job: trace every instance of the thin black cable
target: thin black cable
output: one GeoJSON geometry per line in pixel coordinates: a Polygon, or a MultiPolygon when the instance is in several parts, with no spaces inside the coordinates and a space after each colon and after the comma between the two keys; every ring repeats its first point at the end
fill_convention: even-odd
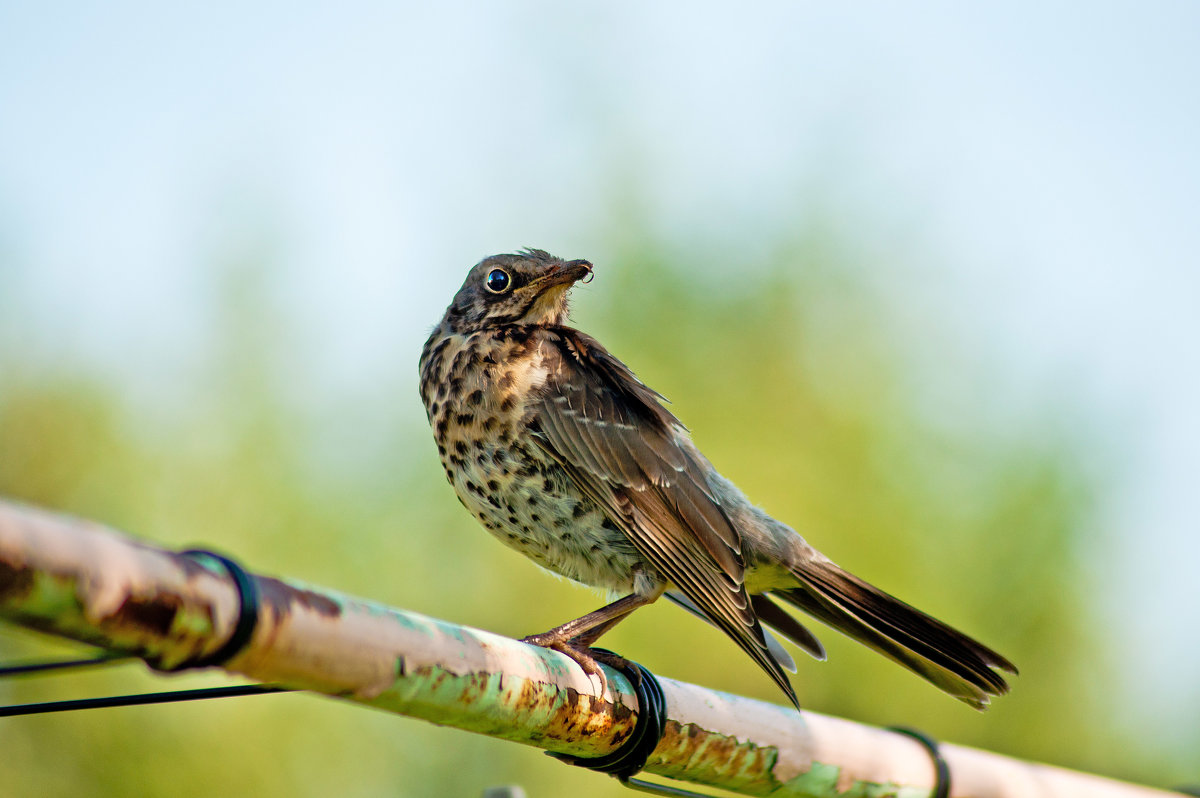
{"type": "Polygon", "coordinates": [[[230,686],[91,698],[8,706],[0,707],[0,717],[7,717],[87,709],[154,704],[216,698],[287,692],[293,692],[292,688],[270,685],[236,685],[230,686]]]}
{"type": "Polygon", "coordinates": [[[53,672],[112,664],[135,659],[136,655],[124,652],[114,651],[109,651],[93,657],[78,659],[45,661],[0,665],[0,678],[30,675],[38,675],[53,672]]]}
{"type": "Polygon", "coordinates": [[[622,781],[625,786],[630,789],[655,795],[664,796],[671,798],[714,798],[713,796],[669,785],[653,783],[639,779],[630,778],[622,781]]]}
{"type": "Polygon", "coordinates": [[[218,562],[233,580],[239,596],[239,615],[232,634],[220,648],[208,655],[202,655],[180,664],[170,670],[181,670],[222,665],[242,651],[252,638],[259,619],[259,595],[254,578],[235,561],[219,553],[202,549],[189,549],[181,553],[194,559],[206,557],[218,562]]]}
{"type": "MultiPolygon", "coordinates": [[[[0,717],[7,717],[84,709],[153,704],[293,691],[292,689],[271,685],[239,685],[220,687],[101,697],[0,707],[0,717]]],[[[194,549],[182,552],[183,556],[209,558],[219,563],[233,580],[239,596],[239,615],[232,634],[216,651],[186,661],[169,670],[175,671],[221,665],[240,653],[251,640],[259,619],[259,594],[253,577],[232,559],[208,550],[194,549]]],[[[133,654],[120,651],[110,651],[91,658],[14,664],[0,667],[0,678],[54,672],[103,665],[134,658],[133,654]]],[[[148,658],[142,657],[152,667],[162,668],[148,658]]]]}
{"type": "MultiPolygon", "coordinates": [[[[665,731],[667,718],[665,697],[661,685],[653,673],[636,662],[625,660],[625,666],[617,669],[627,678],[633,688],[638,705],[638,717],[632,734],[618,749],[604,756],[588,758],[547,751],[547,755],[571,765],[611,775],[631,789],[654,794],[682,798],[711,798],[703,794],[631,778],[641,771],[650,755],[660,742],[665,731]]],[[[602,649],[592,650],[618,657],[613,652],[602,649]]]]}
{"type": "MultiPolygon", "coordinates": [[[[660,685],[652,673],[637,663],[627,659],[625,667],[619,669],[626,677],[634,689],[638,704],[638,717],[630,737],[615,751],[600,757],[585,758],[556,752],[545,752],[550,756],[568,764],[615,776],[622,781],[626,781],[642,769],[647,759],[661,739],[665,729],[666,713],[665,698],[660,685]]],[[[608,654],[613,653],[602,649],[593,650],[608,654]]]]}
{"type": "Polygon", "coordinates": [[[951,778],[948,764],[941,754],[938,743],[927,734],[914,728],[898,726],[890,726],[886,730],[910,737],[920,743],[930,754],[933,760],[936,774],[936,781],[930,798],[949,798],[951,786],[951,778]]]}

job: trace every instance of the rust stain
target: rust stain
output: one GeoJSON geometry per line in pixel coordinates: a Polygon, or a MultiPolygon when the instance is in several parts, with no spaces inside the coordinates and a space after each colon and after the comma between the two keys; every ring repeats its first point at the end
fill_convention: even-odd
{"type": "MultiPolygon", "coordinates": [[[[457,701],[465,706],[472,706],[482,699],[486,694],[487,687],[486,683],[488,673],[472,673],[462,677],[457,701]]],[[[444,671],[439,674],[434,683],[439,687],[447,679],[448,674],[444,671]]]]}
{"type": "Polygon", "coordinates": [[[547,736],[559,739],[576,739],[585,740],[595,737],[611,737],[609,741],[613,749],[619,748],[632,733],[634,726],[632,720],[634,713],[621,702],[611,702],[569,687],[560,692],[552,691],[543,691],[543,701],[553,706],[557,698],[560,703],[552,715],[547,730],[547,736]]]}
{"type": "Polygon", "coordinates": [[[777,754],[774,748],[759,746],[689,724],[683,727],[676,721],[669,721],[663,739],[657,749],[665,759],[683,764],[684,769],[706,783],[732,784],[746,782],[770,782],[774,779],[771,773],[777,754]]]}
{"type": "Polygon", "coordinates": [[[579,736],[584,737],[590,736],[593,732],[585,722],[581,724],[580,721],[586,721],[580,714],[580,701],[581,697],[578,691],[573,688],[567,688],[564,692],[562,699],[562,707],[559,714],[561,720],[557,727],[562,736],[571,735],[578,731],[579,736]]]}
{"type": "Polygon", "coordinates": [[[604,740],[613,750],[623,744],[633,731],[633,712],[622,703],[604,701],[589,693],[527,678],[506,677],[503,673],[481,671],[464,674],[454,674],[433,666],[424,665],[407,671],[404,678],[420,680],[422,692],[428,695],[440,695],[447,705],[495,714],[501,709],[513,727],[523,729],[530,741],[558,740],[563,741],[604,740]]]}
{"type": "Polygon", "coordinates": [[[128,597],[118,610],[111,616],[111,621],[122,626],[134,626],[149,630],[161,637],[166,637],[171,630],[176,616],[182,605],[182,601],[177,595],[161,594],[150,599],[143,599],[128,597]]]}
{"type": "Polygon", "coordinates": [[[22,597],[29,593],[34,587],[35,573],[32,569],[15,567],[7,562],[0,561],[0,600],[14,599],[22,597]]]}
{"type": "Polygon", "coordinates": [[[342,613],[341,607],[334,601],[327,597],[313,591],[297,588],[270,577],[255,576],[262,603],[272,608],[277,617],[286,615],[294,605],[330,618],[339,618],[342,613]]]}
{"type": "Polygon", "coordinates": [[[511,695],[505,695],[506,702],[515,707],[521,708],[538,709],[540,704],[544,703],[544,696],[538,688],[538,683],[531,679],[505,679],[501,674],[500,681],[501,690],[506,693],[511,689],[510,684],[516,688],[511,695]]]}

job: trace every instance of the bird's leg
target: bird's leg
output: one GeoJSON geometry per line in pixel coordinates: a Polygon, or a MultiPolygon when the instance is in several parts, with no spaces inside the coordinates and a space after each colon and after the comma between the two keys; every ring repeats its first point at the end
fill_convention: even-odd
{"type": "Polygon", "coordinates": [[[658,596],[633,593],[577,619],[568,622],[546,632],[522,638],[522,642],[547,648],[563,653],[577,663],[588,675],[598,677],[603,691],[606,687],[606,680],[597,662],[599,661],[614,667],[621,667],[626,663],[622,658],[593,650],[589,648],[597,639],[638,608],[654,601],[658,596]]]}
{"type": "Polygon", "coordinates": [[[561,625],[543,633],[523,638],[522,642],[548,647],[557,642],[575,639],[585,646],[593,643],[604,633],[634,610],[653,601],[651,597],[635,593],[624,597],[586,615],[561,625]]]}

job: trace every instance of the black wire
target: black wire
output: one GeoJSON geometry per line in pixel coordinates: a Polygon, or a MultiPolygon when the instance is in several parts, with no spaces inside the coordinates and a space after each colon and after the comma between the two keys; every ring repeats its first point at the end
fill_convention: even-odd
{"type": "Polygon", "coordinates": [[[293,689],[272,685],[255,685],[230,686],[103,697],[6,706],[0,708],[0,717],[8,717],[87,709],[154,704],[216,698],[287,692],[293,689]]]}
{"type": "Polygon", "coordinates": [[[909,737],[915,740],[925,748],[932,758],[936,775],[936,780],[932,793],[932,798],[949,798],[951,785],[951,777],[948,764],[942,755],[937,742],[927,734],[917,729],[900,726],[889,726],[887,730],[909,737]]]}
{"type": "Polygon", "coordinates": [[[36,675],[51,672],[110,664],[136,658],[136,655],[120,652],[110,651],[91,658],[23,663],[0,666],[0,678],[29,675],[36,675]]]}
{"type": "Polygon", "coordinates": [[[624,786],[633,790],[671,798],[715,798],[714,796],[664,784],[654,783],[634,778],[630,778],[620,781],[624,786]]]}
{"type": "MultiPolygon", "coordinates": [[[[545,752],[550,756],[568,764],[615,776],[623,782],[639,772],[663,736],[667,717],[665,699],[660,684],[651,672],[632,660],[626,660],[626,666],[620,670],[633,687],[638,704],[638,716],[633,730],[628,739],[616,750],[604,756],[587,758],[555,752],[545,752]]],[[[605,649],[591,649],[598,652],[613,654],[605,649]]]]}
{"type": "Polygon", "coordinates": [[[243,650],[252,638],[259,619],[259,595],[254,577],[242,568],[236,561],[217,552],[204,549],[189,549],[181,553],[193,559],[208,558],[220,564],[234,582],[239,598],[239,611],[235,627],[230,636],[218,650],[208,655],[202,655],[171,668],[175,671],[223,665],[243,650]]]}
{"type": "MultiPolygon", "coordinates": [[[[290,688],[257,684],[100,697],[20,705],[0,706],[0,717],[8,717],[85,709],[140,705],[284,692],[291,692],[290,688]]],[[[239,596],[239,613],[235,627],[228,640],[213,653],[184,662],[171,670],[180,670],[221,665],[238,654],[250,642],[257,624],[259,612],[258,591],[253,577],[232,559],[212,551],[193,549],[182,553],[193,558],[210,558],[222,566],[234,583],[239,596]]],[[[127,652],[111,651],[89,658],[16,664],[0,666],[0,678],[54,672],[103,665],[135,657],[127,652]]],[[[142,657],[152,668],[157,664],[148,658],[142,657]]]]}
{"type": "MultiPolygon", "coordinates": [[[[671,798],[712,798],[707,795],[676,787],[649,782],[631,777],[641,771],[649,757],[663,737],[667,721],[666,701],[661,685],[651,671],[631,660],[625,660],[625,666],[617,670],[625,675],[633,689],[638,703],[638,716],[633,732],[617,750],[600,757],[586,758],[546,751],[547,755],[569,764],[614,776],[625,786],[631,789],[671,798]]],[[[605,649],[592,649],[592,651],[616,655],[605,649]]]]}

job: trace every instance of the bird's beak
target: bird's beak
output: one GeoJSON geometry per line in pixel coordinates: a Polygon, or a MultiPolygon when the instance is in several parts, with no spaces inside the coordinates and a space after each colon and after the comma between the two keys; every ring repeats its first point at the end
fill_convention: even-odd
{"type": "Polygon", "coordinates": [[[573,260],[562,264],[553,271],[527,284],[526,288],[530,288],[540,293],[555,286],[565,285],[569,286],[582,279],[591,277],[593,270],[592,264],[585,260],[573,260]]]}

